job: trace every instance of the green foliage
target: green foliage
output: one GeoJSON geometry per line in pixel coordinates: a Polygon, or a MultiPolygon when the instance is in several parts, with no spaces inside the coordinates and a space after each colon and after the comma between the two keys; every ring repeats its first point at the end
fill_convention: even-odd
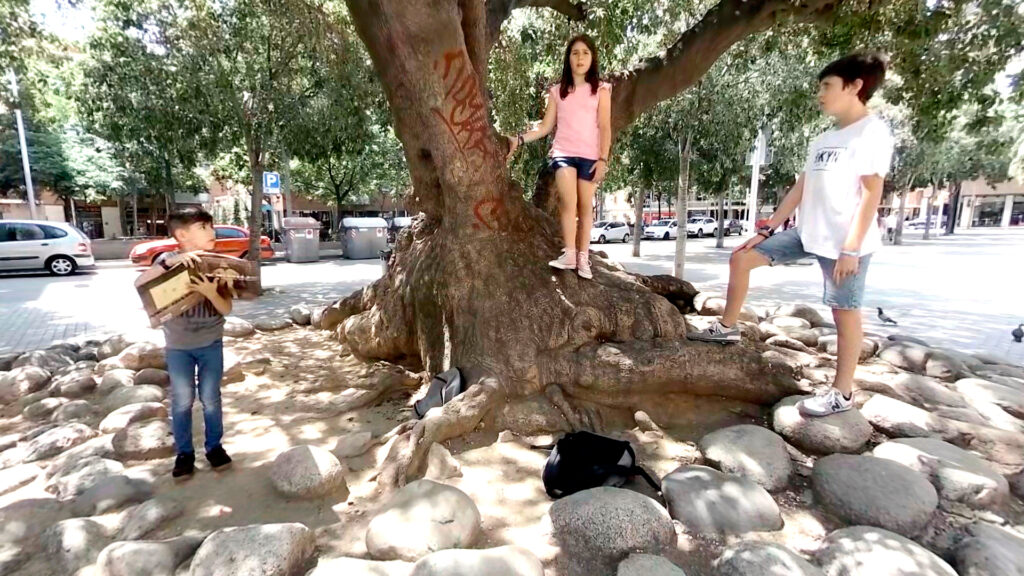
{"type": "MultiPolygon", "coordinates": [[[[124,188],[125,173],[106,142],[71,126],[61,133],[48,130],[27,130],[26,136],[34,186],[49,188],[62,197],[73,197],[92,202],[102,196],[109,196],[121,193],[124,188]]],[[[24,192],[24,175],[17,133],[15,129],[0,130],[0,190],[18,190],[20,197],[24,192]]],[[[9,115],[0,115],[5,126],[13,125],[9,115]]]]}
{"type": "MultiPolygon", "coordinates": [[[[334,34],[329,46],[312,52],[306,56],[311,62],[302,79],[307,88],[290,102],[295,112],[281,127],[280,145],[291,152],[297,162],[291,176],[295,189],[329,204],[339,205],[353,197],[366,201],[379,189],[403,191],[409,187],[409,177],[401,145],[390,126],[390,114],[382,88],[369,63],[369,55],[353,33],[334,34]]],[[[335,24],[351,33],[351,24],[345,14],[338,14],[335,24]]]]}
{"type": "MultiPolygon", "coordinates": [[[[617,136],[613,151],[614,157],[605,190],[634,185],[658,190],[672,185],[678,176],[678,137],[688,129],[694,131],[691,185],[698,197],[741,196],[750,178],[745,156],[760,124],[771,128],[774,162],[763,172],[764,201],[773,202],[789,187],[803,166],[807,143],[830,124],[815,108],[816,74],[826,62],[857,49],[877,49],[891,56],[890,82],[872,104],[891,122],[889,112],[897,111],[904,135],[896,163],[910,166],[910,148],[924,141],[946,141],[962,108],[991,109],[999,99],[993,89],[993,80],[1024,47],[1024,14],[1011,2],[996,0],[918,2],[899,0],[869,7],[860,2],[845,2],[827,24],[781,24],[764,33],[741,41],[716,62],[699,86],[659,105],[617,136]]],[[[711,3],[596,1],[588,3],[588,21],[573,24],[549,10],[519,10],[507,21],[491,57],[489,72],[497,125],[503,132],[514,133],[542,115],[544,89],[558,78],[565,39],[584,30],[596,38],[605,72],[624,70],[671,44],[711,3]]],[[[518,154],[511,167],[512,176],[530,193],[548,147],[541,142],[518,154]]],[[[1024,173],[1024,150],[1017,165],[1024,173]]]]}

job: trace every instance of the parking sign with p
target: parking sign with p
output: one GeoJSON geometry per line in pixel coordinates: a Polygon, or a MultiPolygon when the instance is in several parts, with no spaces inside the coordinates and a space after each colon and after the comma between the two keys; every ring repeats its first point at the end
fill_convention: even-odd
{"type": "Polygon", "coordinates": [[[263,172],[263,186],[264,192],[270,194],[275,193],[279,193],[280,189],[280,175],[276,172],[263,172]]]}

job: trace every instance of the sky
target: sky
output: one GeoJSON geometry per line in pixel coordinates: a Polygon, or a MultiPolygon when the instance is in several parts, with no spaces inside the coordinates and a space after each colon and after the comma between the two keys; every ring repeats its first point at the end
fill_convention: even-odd
{"type": "Polygon", "coordinates": [[[75,7],[70,6],[67,0],[31,0],[31,9],[34,19],[55,35],[73,41],[80,41],[85,40],[95,27],[91,6],[92,0],[80,0],[75,7]]]}

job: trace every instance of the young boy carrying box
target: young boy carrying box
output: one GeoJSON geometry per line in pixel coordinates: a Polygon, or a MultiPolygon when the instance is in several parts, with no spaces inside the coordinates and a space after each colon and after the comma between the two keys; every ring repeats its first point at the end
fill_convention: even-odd
{"type": "MultiPolygon", "coordinates": [[[[162,326],[166,342],[166,359],[170,381],[172,426],[177,454],[172,474],[173,478],[184,478],[193,475],[195,459],[192,435],[192,409],[197,387],[204,414],[206,458],[214,470],[223,470],[232,462],[222,446],[223,422],[220,387],[223,374],[223,336],[224,316],[232,311],[232,298],[218,293],[218,283],[202,277],[192,279],[191,289],[205,297],[202,302],[165,322],[162,326]]],[[[212,251],[216,243],[212,215],[200,209],[189,209],[170,214],[167,222],[169,233],[179,244],[179,250],[162,254],[153,263],[167,271],[178,264],[196,268],[202,251],[212,251]]]]}

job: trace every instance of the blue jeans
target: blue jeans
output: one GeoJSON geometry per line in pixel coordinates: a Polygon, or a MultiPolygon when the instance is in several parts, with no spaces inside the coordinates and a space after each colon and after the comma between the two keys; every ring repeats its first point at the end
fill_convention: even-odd
{"type": "Polygon", "coordinates": [[[809,253],[805,250],[797,228],[791,228],[774,235],[755,246],[754,250],[767,258],[772,266],[801,259],[813,255],[818,261],[823,274],[824,287],[823,304],[833,309],[846,310],[860,309],[864,297],[866,276],[871,255],[860,256],[858,273],[844,279],[839,285],[833,281],[833,273],[836,262],[835,260],[809,253]]]}
{"type": "Polygon", "coordinates": [[[205,448],[207,452],[220,445],[223,434],[223,421],[220,386],[223,374],[223,340],[218,340],[207,346],[190,350],[166,349],[166,359],[170,381],[172,428],[178,454],[194,453],[192,433],[192,407],[195,399],[198,373],[198,390],[203,409],[205,428],[205,448]]]}

